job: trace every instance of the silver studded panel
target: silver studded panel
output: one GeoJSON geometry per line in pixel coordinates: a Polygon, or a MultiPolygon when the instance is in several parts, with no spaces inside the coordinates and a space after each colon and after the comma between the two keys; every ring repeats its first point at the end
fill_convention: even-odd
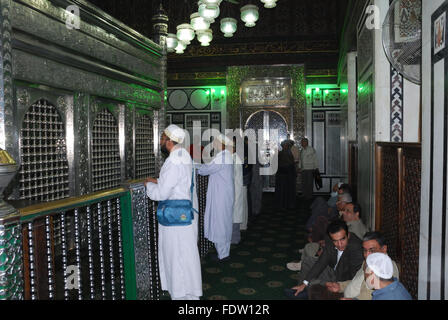
{"type": "Polygon", "coordinates": [[[21,139],[21,168],[19,172],[19,181],[20,199],[26,199],[42,201],[51,201],[68,197],[69,195],[69,171],[66,153],[66,146],[64,128],[64,124],[56,108],[47,101],[42,99],[33,104],[28,110],[24,117],[22,128],[20,133],[21,139]]]}
{"type": "Polygon", "coordinates": [[[112,114],[106,109],[104,109],[98,113],[94,122],[92,134],[92,191],[96,191],[113,188],[119,185],[121,178],[121,165],[119,149],[119,138],[118,125],[116,120],[112,114]]]}
{"type": "Polygon", "coordinates": [[[135,151],[135,157],[136,169],[135,178],[138,179],[152,176],[151,177],[155,176],[156,171],[155,167],[154,144],[153,123],[152,119],[150,115],[140,115],[136,114],[135,151]]]}
{"type": "Polygon", "coordinates": [[[112,199],[44,217],[45,224],[43,236],[39,236],[39,226],[34,222],[27,223],[26,236],[27,244],[24,249],[28,257],[26,268],[25,280],[29,285],[26,290],[26,299],[42,299],[71,300],[125,300],[125,290],[123,250],[121,232],[120,209],[121,205],[118,197],[112,199]],[[39,269],[37,261],[44,263],[39,269]],[[46,272],[39,272],[43,267],[46,272]]]}

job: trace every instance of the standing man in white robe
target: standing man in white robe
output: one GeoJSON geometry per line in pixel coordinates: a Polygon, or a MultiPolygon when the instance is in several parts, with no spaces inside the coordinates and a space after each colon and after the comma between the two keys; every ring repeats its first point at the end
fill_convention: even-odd
{"type": "MultiPolygon", "coordinates": [[[[167,290],[173,300],[198,300],[202,293],[201,266],[197,240],[198,216],[195,212],[192,224],[184,226],[168,226],[158,225],[159,234],[158,241],[158,252],[160,275],[162,290],[167,290]]],[[[164,131],[160,140],[161,151],[169,154],[162,167],[158,179],[150,178],[146,180],[146,191],[149,198],[155,201],[174,200],[191,200],[192,196],[190,191],[192,179],[192,160],[188,152],[179,145],[184,141],[185,132],[176,125],[170,125],[164,131]]],[[[196,192],[193,192],[193,208],[197,210],[196,192]]]]}
{"type": "Polygon", "coordinates": [[[248,213],[247,194],[247,187],[243,185],[243,162],[236,152],[236,146],[234,140],[233,151],[234,179],[235,190],[234,194],[233,217],[233,221],[232,244],[238,244],[241,239],[241,232],[240,232],[243,222],[246,222],[245,228],[247,228],[247,218],[248,213]]]}
{"type": "Polygon", "coordinates": [[[219,135],[213,142],[215,149],[219,151],[210,163],[198,166],[198,174],[209,177],[205,215],[204,218],[204,234],[206,238],[213,242],[217,251],[217,255],[214,259],[220,261],[226,260],[229,256],[232,235],[233,219],[234,189],[234,178],[232,154],[226,148],[232,147],[232,141],[224,135],[219,135]]]}

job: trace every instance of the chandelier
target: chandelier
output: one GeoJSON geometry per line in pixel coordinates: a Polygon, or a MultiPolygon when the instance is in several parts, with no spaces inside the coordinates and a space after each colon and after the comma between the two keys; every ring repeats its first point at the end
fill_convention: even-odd
{"type": "MultiPolygon", "coordinates": [[[[230,38],[237,30],[237,19],[226,15],[219,7],[223,1],[233,4],[238,4],[238,0],[199,0],[197,4],[197,11],[191,14],[189,23],[182,23],[176,27],[177,33],[169,33],[167,37],[167,51],[182,54],[186,48],[196,36],[202,46],[208,46],[213,38],[213,33],[210,27],[211,24],[215,23],[216,19],[222,14],[220,21],[220,30],[226,38],[230,38]]],[[[259,9],[257,5],[253,4],[246,4],[240,8],[240,18],[245,23],[245,27],[254,27],[259,18],[259,9]]],[[[277,0],[260,0],[264,5],[265,8],[275,8],[277,0]]]]}

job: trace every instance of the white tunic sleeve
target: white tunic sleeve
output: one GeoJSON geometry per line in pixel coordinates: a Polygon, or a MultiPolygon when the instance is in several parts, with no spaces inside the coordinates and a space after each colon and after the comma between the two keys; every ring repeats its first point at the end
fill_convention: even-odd
{"type": "Polygon", "coordinates": [[[156,184],[150,182],[146,184],[146,188],[148,197],[152,200],[156,201],[160,201],[167,200],[173,193],[172,191],[177,184],[180,173],[179,167],[171,162],[166,161],[160,173],[160,177],[157,179],[158,183],[156,184]]]}

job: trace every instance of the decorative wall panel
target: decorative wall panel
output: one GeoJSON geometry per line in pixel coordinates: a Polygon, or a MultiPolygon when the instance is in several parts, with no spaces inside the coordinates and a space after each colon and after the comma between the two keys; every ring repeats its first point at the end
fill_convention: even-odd
{"type": "Polygon", "coordinates": [[[402,142],[403,140],[404,127],[403,123],[404,111],[404,91],[404,80],[402,75],[395,69],[391,67],[391,116],[390,120],[391,128],[390,127],[391,132],[390,136],[391,138],[391,142],[402,142]]]}
{"type": "Polygon", "coordinates": [[[382,161],[383,165],[382,169],[383,176],[388,178],[382,180],[382,195],[383,193],[382,206],[381,231],[384,233],[388,247],[388,253],[392,259],[396,260],[400,257],[399,230],[399,204],[397,200],[399,191],[398,186],[398,177],[399,173],[398,168],[398,156],[396,148],[384,148],[382,161]]]}
{"type": "Polygon", "coordinates": [[[400,224],[404,229],[403,236],[401,244],[402,248],[402,258],[404,262],[402,265],[402,271],[400,276],[400,280],[412,295],[414,299],[417,299],[418,293],[419,250],[419,237],[414,236],[420,232],[420,220],[421,188],[421,174],[422,166],[420,150],[414,152],[404,150],[404,166],[405,170],[404,175],[404,188],[403,193],[404,197],[403,204],[404,205],[403,212],[404,216],[400,224]]]}
{"type": "Polygon", "coordinates": [[[136,115],[135,144],[135,178],[139,179],[147,177],[154,177],[156,174],[155,160],[154,149],[154,143],[153,122],[151,114],[141,114],[136,111],[136,115]]]}
{"type": "Polygon", "coordinates": [[[183,89],[169,89],[167,92],[168,99],[167,110],[210,110],[211,108],[212,88],[185,88],[183,89]]]}
{"type": "Polygon", "coordinates": [[[377,143],[377,149],[376,211],[376,229],[384,234],[388,248],[388,253],[397,264],[399,268],[401,281],[414,298],[418,296],[419,248],[420,239],[414,235],[420,232],[420,204],[421,190],[420,186],[421,178],[421,145],[405,143],[377,143]]]}
{"type": "Polygon", "coordinates": [[[108,109],[104,109],[97,114],[93,124],[92,135],[92,164],[92,191],[96,191],[113,188],[118,186],[121,180],[121,163],[119,149],[119,137],[117,120],[108,109]]]}
{"type": "Polygon", "coordinates": [[[243,128],[251,114],[258,110],[255,108],[245,108],[241,106],[241,102],[240,89],[244,81],[251,79],[291,79],[291,92],[290,103],[279,108],[268,106],[267,108],[259,107],[259,110],[274,110],[282,115],[285,119],[290,133],[294,135],[294,139],[298,142],[305,132],[304,114],[306,105],[305,90],[305,77],[303,65],[286,65],[284,66],[252,66],[228,67],[227,74],[227,101],[228,123],[227,127],[232,129],[243,128]]]}
{"type": "Polygon", "coordinates": [[[39,100],[33,104],[25,115],[21,130],[21,168],[19,173],[20,177],[20,199],[25,199],[43,201],[51,201],[64,198],[69,196],[69,171],[66,153],[67,153],[65,137],[65,125],[60,115],[55,107],[45,100],[39,100]]]}

